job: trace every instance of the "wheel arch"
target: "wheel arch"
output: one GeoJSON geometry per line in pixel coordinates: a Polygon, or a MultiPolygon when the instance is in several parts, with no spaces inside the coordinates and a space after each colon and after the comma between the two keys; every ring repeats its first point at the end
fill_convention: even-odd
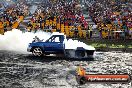
{"type": "Polygon", "coordinates": [[[43,47],[39,46],[34,46],[31,48],[31,52],[34,50],[32,49],[39,48],[42,50],[43,53],[44,51],[43,47]]]}

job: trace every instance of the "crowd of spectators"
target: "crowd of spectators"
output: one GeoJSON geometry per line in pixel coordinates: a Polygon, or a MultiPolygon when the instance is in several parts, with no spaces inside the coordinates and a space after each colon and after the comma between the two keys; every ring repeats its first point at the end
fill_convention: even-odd
{"type": "Polygon", "coordinates": [[[6,31],[10,31],[10,30],[18,28],[19,24],[19,23],[23,21],[25,15],[26,16],[28,13],[28,8],[25,4],[21,3],[16,4],[18,5],[14,4],[13,4],[9,6],[5,7],[5,8],[2,14],[0,14],[0,34],[4,34],[6,31]]]}
{"type": "MultiPolygon", "coordinates": [[[[4,12],[0,15],[0,34],[4,34],[5,31],[11,30],[14,28],[18,28],[20,23],[21,22],[22,22],[25,16],[30,15],[31,17],[30,21],[26,24],[26,29],[29,31],[34,31],[41,30],[53,32],[60,32],[64,33],[68,36],[71,37],[75,36],[76,37],[83,37],[92,36],[91,28],[83,15],[83,11],[82,6],[79,0],[47,0],[44,2],[38,4],[40,5],[37,5],[37,8],[33,14],[29,14],[29,6],[25,5],[27,4],[23,2],[18,3],[14,5],[10,5],[10,6],[5,8],[4,12]]],[[[88,11],[90,16],[92,20],[97,26],[98,32],[100,39],[104,38],[111,39],[132,39],[132,1],[130,0],[96,0],[88,7],[88,11]]]]}
{"type": "Polygon", "coordinates": [[[89,7],[89,13],[92,19],[96,24],[100,33],[100,38],[112,38],[116,39],[123,38],[132,39],[132,1],[130,0],[95,0],[95,1],[92,6],[89,7]],[[107,36],[103,36],[104,33],[107,36]]]}
{"type": "Polygon", "coordinates": [[[41,29],[50,29],[50,31],[55,31],[62,32],[68,35],[76,33],[74,34],[77,34],[77,36],[80,29],[80,36],[82,35],[81,32],[82,34],[81,30],[85,30],[87,28],[88,24],[85,20],[85,19],[82,13],[83,13],[81,7],[81,6],[78,0],[77,1],[75,0],[71,1],[61,0],[55,0],[57,1],[53,3],[53,2],[46,3],[39,6],[28,24],[28,28],[26,28],[30,31],[35,30],[35,31],[41,29]],[[72,32],[70,31],[74,31],[74,33],[70,33],[72,32]],[[54,30],[51,30],[52,29],[54,30]]]}

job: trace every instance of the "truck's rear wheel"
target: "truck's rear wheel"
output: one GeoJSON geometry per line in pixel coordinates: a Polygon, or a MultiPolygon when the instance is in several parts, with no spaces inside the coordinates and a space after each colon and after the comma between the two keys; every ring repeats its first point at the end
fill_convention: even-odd
{"type": "Polygon", "coordinates": [[[43,52],[41,48],[37,47],[38,48],[34,48],[32,52],[33,55],[36,56],[42,56],[43,54],[43,52]]]}
{"type": "Polygon", "coordinates": [[[76,50],[78,51],[75,51],[76,56],[79,57],[85,57],[85,51],[80,50],[76,50]]]}

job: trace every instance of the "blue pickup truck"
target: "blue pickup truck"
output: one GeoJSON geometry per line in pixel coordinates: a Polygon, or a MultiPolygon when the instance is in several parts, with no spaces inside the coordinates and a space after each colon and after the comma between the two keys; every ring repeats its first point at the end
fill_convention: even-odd
{"type": "Polygon", "coordinates": [[[88,46],[87,50],[84,46],[80,46],[75,48],[66,48],[65,40],[67,40],[65,35],[61,33],[56,33],[58,34],[52,34],[52,36],[48,39],[46,41],[38,40],[40,39],[36,37],[35,40],[31,43],[29,43],[29,45],[27,49],[28,52],[33,52],[31,53],[35,56],[40,56],[52,54],[60,54],[66,57],[71,58],[87,58],[93,56],[95,49],[94,47],[86,45],[88,46]]]}

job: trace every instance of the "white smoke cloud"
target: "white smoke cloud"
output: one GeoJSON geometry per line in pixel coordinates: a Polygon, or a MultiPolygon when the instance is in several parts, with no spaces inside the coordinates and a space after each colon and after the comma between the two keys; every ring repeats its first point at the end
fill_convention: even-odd
{"type": "MultiPolygon", "coordinates": [[[[77,40],[73,40],[71,39],[67,40],[65,35],[63,34],[65,33],[62,33],[54,32],[53,35],[64,35],[65,37],[64,44],[65,42],[65,49],[72,49],[76,50],[78,46],[79,47],[82,47],[87,50],[95,50],[95,48],[91,46],[77,40]]],[[[57,41],[57,40],[56,39],[56,41],[57,41]]]]}
{"type": "MultiPolygon", "coordinates": [[[[31,43],[34,37],[37,36],[42,40],[43,38],[43,40],[47,40],[51,35],[50,33],[46,33],[46,32],[39,31],[36,33],[29,32],[21,33],[23,32],[17,29],[13,29],[12,31],[5,32],[5,33],[4,35],[0,35],[0,50],[15,51],[22,53],[28,53],[27,50],[28,44],[31,43]]],[[[89,46],[82,42],[80,42],[76,40],[68,39],[70,40],[65,39],[65,49],[76,49],[78,47],[82,47],[88,50],[94,50],[94,47],[89,46]]],[[[59,33],[53,33],[56,34],[61,34],[59,33]]]]}
{"type": "Polygon", "coordinates": [[[91,46],[77,40],[76,40],[68,39],[70,40],[65,40],[65,49],[77,49],[77,47],[82,47],[87,50],[95,50],[95,48],[91,46]]]}
{"type": "Polygon", "coordinates": [[[45,40],[49,38],[50,37],[50,33],[43,32],[41,31],[36,32],[38,33],[27,32],[23,33],[19,30],[18,29],[14,29],[11,31],[5,32],[5,34],[4,35],[0,35],[0,50],[16,51],[17,51],[21,53],[27,53],[27,47],[29,43],[31,43],[34,37],[37,36],[41,39],[44,39],[45,40]]]}

